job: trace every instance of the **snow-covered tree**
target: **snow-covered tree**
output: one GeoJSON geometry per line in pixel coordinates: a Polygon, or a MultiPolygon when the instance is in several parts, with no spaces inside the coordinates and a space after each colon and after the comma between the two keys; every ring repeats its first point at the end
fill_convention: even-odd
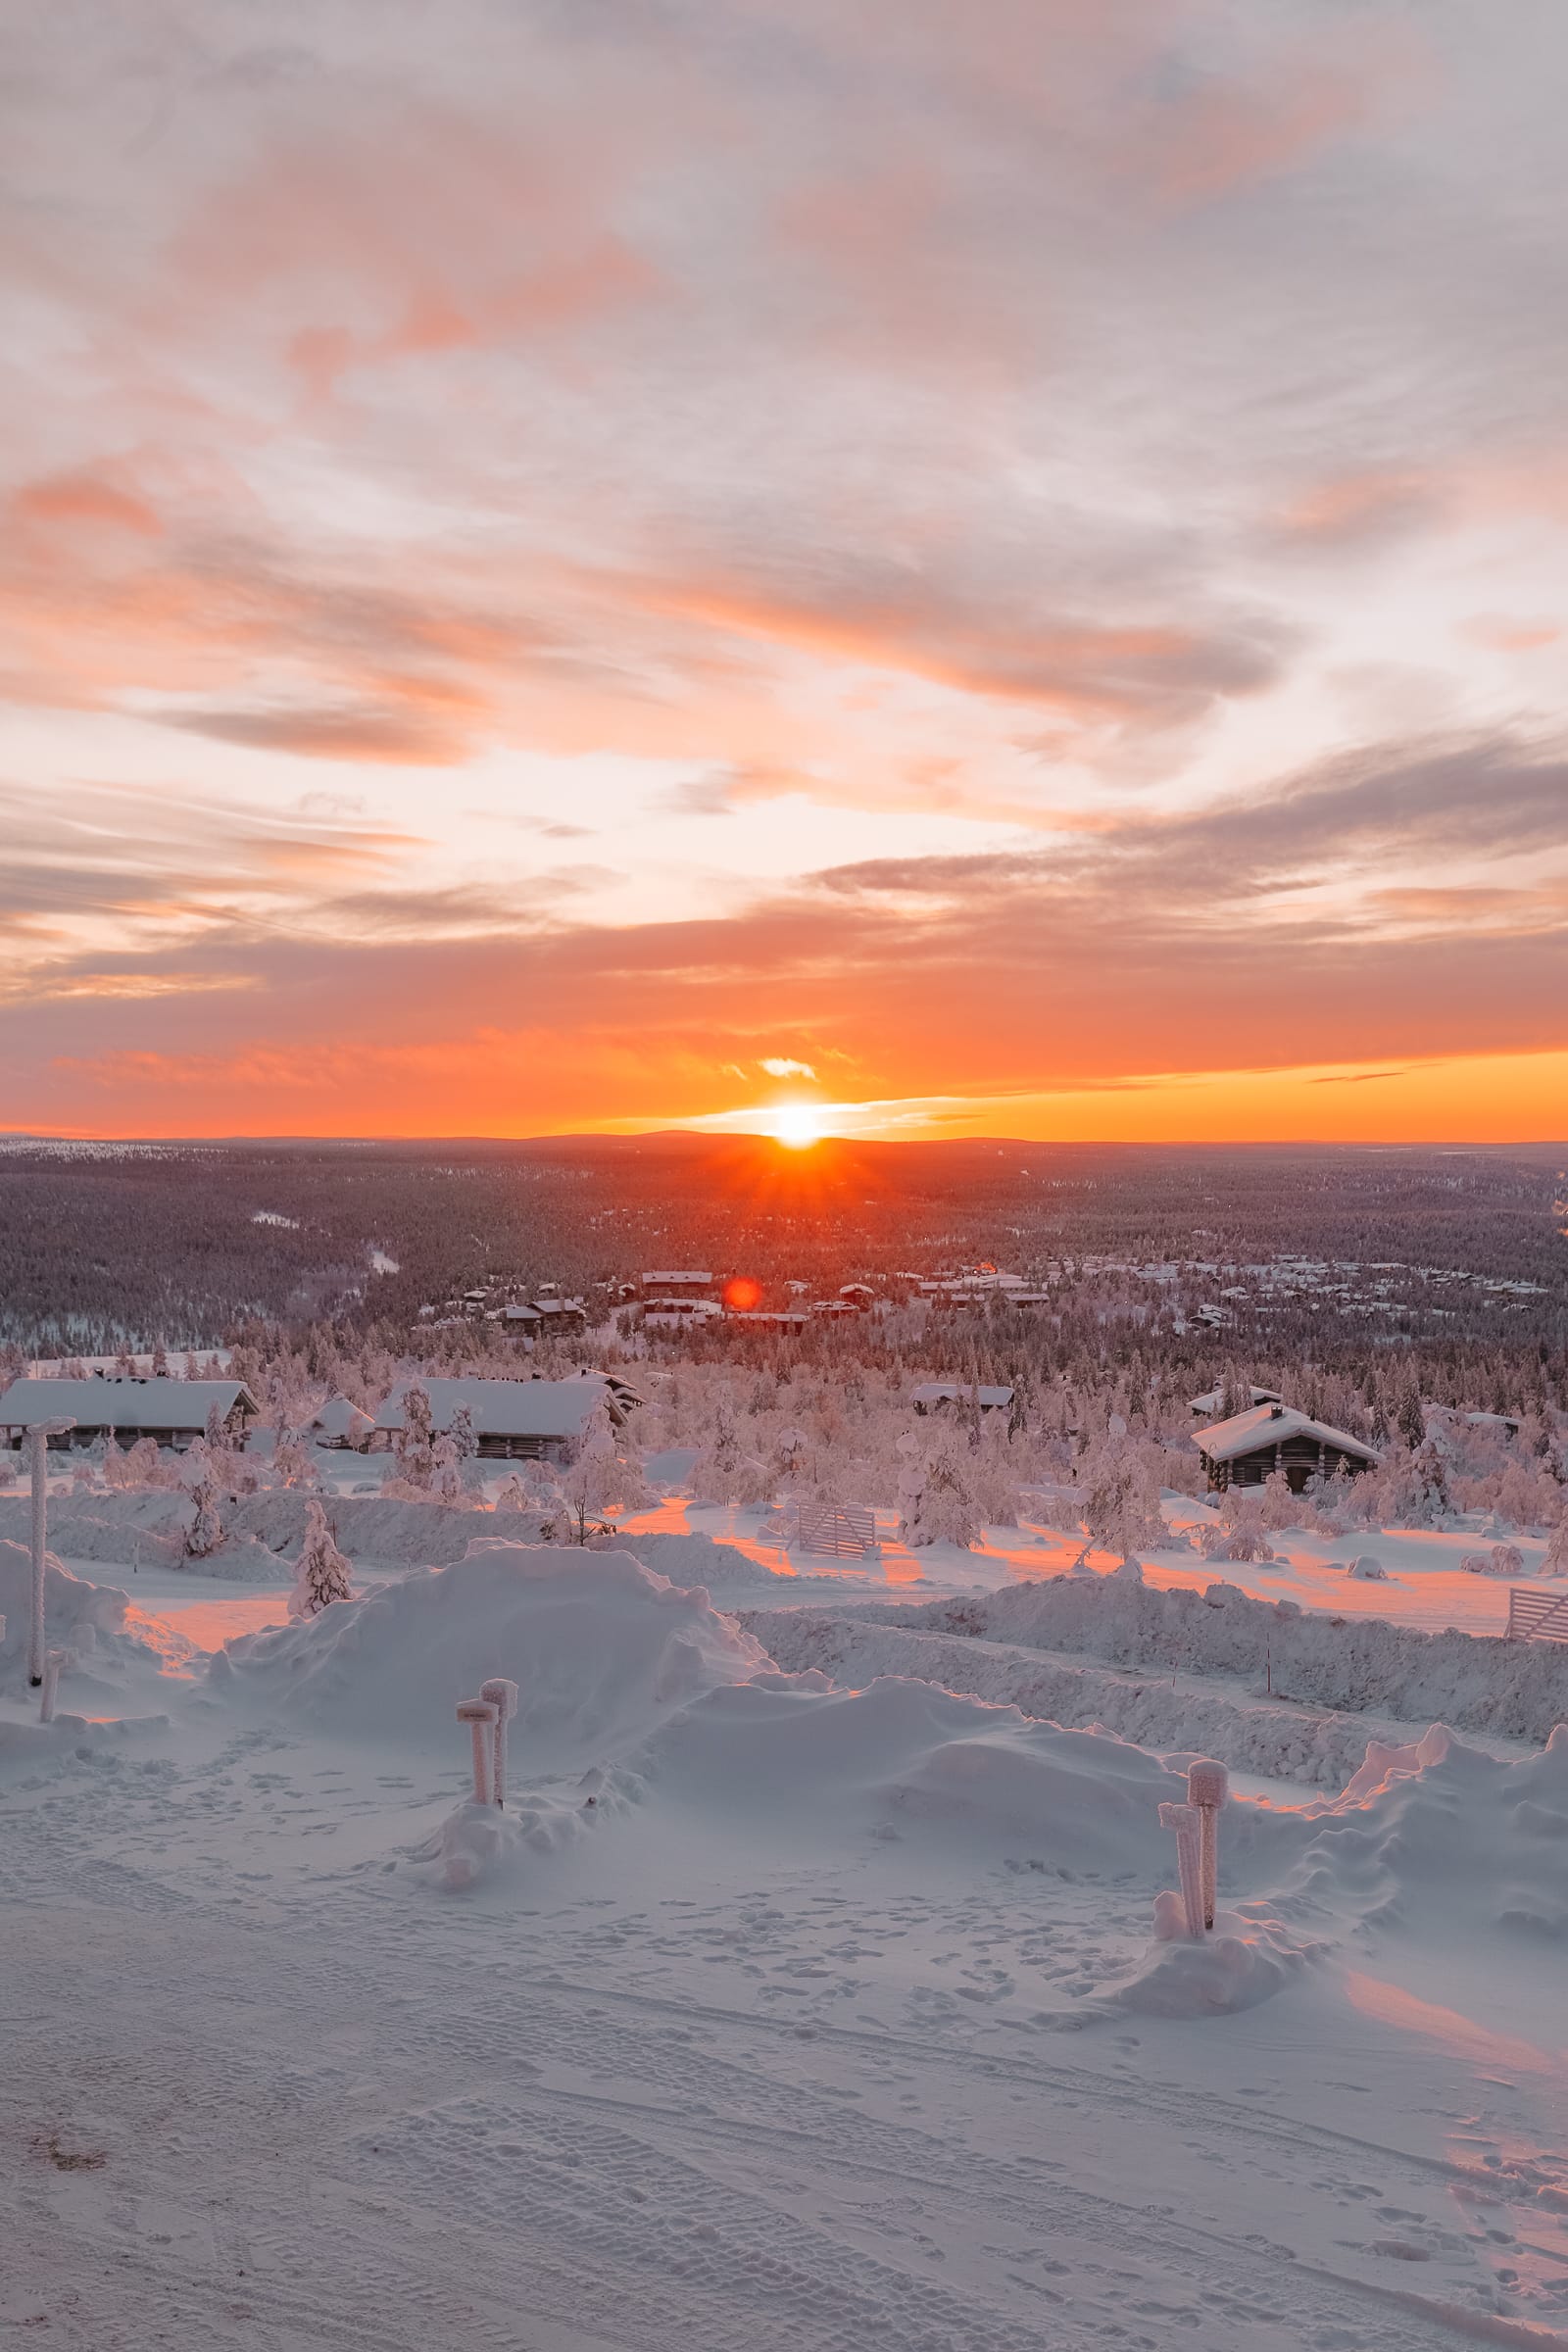
{"type": "Polygon", "coordinates": [[[273,1468],[275,1477],[284,1487],[305,1486],[315,1483],[315,1468],[302,1439],[293,1433],[280,1431],[274,1449],[273,1468]]]}
{"type": "Polygon", "coordinates": [[[1100,1548],[1122,1560],[1165,1543],[1166,1534],[1159,1508],[1159,1490],[1141,1444],[1126,1435],[1110,1432],[1090,1449],[1079,1474],[1083,1494],[1084,1556],[1100,1548]]]}
{"type": "Polygon", "coordinates": [[[401,1479],[415,1488],[429,1488],[433,1468],[432,1412],[428,1392],[419,1381],[409,1383],[403,1398],[403,1426],[394,1437],[394,1449],[401,1479]]]}
{"type": "Polygon", "coordinates": [[[603,1405],[594,1414],[572,1462],[558,1475],[558,1491],[570,1541],[584,1545],[590,1534],[610,1532],[604,1515],[609,1511],[639,1508],[654,1498],[638,1464],[617,1451],[615,1431],[603,1405]]]}
{"type": "Polygon", "coordinates": [[[197,1482],[192,1491],[193,1518],[183,1540],[186,1557],[199,1559],[209,1557],[222,1544],[226,1532],[221,1514],[221,1492],[211,1462],[204,1462],[197,1482]]]}
{"type": "Polygon", "coordinates": [[[470,1407],[466,1401],[460,1401],[453,1415],[447,1437],[454,1457],[460,1465],[478,1456],[479,1443],[474,1427],[470,1407]]]}
{"type": "Polygon", "coordinates": [[[1276,1469],[1265,1481],[1262,1494],[1261,1516],[1263,1528],[1272,1533],[1299,1524],[1301,1514],[1299,1501],[1292,1492],[1284,1472],[1276,1469]]]}
{"type": "Polygon", "coordinates": [[[313,1618],[332,1602],[353,1598],[349,1563],[337,1547],[320,1502],[313,1498],[307,1506],[307,1524],[288,1606],[291,1619],[313,1618]]]}

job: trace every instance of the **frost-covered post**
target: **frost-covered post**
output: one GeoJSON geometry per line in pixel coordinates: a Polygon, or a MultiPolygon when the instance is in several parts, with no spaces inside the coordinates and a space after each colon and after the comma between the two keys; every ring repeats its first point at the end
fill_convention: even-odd
{"type": "Polygon", "coordinates": [[[498,1719],[498,1709],[493,1702],[480,1698],[461,1700],[457,1708],[457,1719],[470,1727],[474,1788],[472,1801],[483,1806],[490,1802],[490,1769],[493,1741],[493,1729],[498,1719]]]}
{"type": "Polygon", "coordinates": [[[46,1654],[42,1684],[39,1719],[40,1723],[47,1724],[53,1721],[60,1674],[68,1661],[68,1653],[61,1649],[51,1649],[46,1654]]]}
{"type": "Polygon", "coordinates": [[[1201,1871],[1201,1835],[1198,1809],[1190,1803],[1162,1802],[1159,1806],[1159,1823],[1176,1834],[1178,1865],[1187,1935],[1190,1940],[1201,1940],[1203,1930],[1201,1871]]]}
{"type": "Polygon", "coordinates": [[[29,1681],[32,1688],[42,1687],[45,1669],[45,1569],[47,1514],[47,1442],[51,1435],[63,1434],[75,1426],[74,1418],[60,1417],[35,1424],[28,1432],[31,1501],[31,1615],[28,1662],[29,1681]]]}
{"type": "Polygon", "coordinates": [[[1228,1773],[1223,1765],[1211,1760],[1199,1760],[1190,1767],[1188,1777],[1188,1802],[1200,1815],[1203,1926],[1208,1930],[1213,1929],[1217,1894],[1217,1814],[1228,1798],[1228,1773]]]}
{"type": "Polygon", "coordinates": [[[497,1808],[504,1807],[507,1774],[507,1724],[517,1710],[518,1687],[514,1682],[499,1677],[486,1680],[480,1687],[480,1697],[494,1706],[497,1711],[493,1740],[491,1797],[497,1808]]]}

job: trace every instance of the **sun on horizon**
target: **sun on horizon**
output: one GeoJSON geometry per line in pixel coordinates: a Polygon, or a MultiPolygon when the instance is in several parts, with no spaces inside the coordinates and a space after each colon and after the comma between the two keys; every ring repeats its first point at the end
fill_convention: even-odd
{"type": "Polygon", "coordinates": [[[797,1151],[808,1149],[821,1140],[820,1116],[816,1106],[808,1102],[794,1102],[778,1105],[769,1113],[768,1131],[781,1146],[797,1151]]]}

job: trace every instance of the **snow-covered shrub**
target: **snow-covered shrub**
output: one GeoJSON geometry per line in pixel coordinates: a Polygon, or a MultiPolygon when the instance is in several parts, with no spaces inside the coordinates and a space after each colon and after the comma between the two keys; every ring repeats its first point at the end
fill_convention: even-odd
{"type": "Polygon", "coordinates": [[[1356,1557],[1348,1564],[1347,1575],[1352,1579],[1363,1581],[1387,1581],[1387,1571],[1379,1560],[1372,1554],[1363,1554],[1356,1557]]]}
{"type": "Polygon", "coordinates": [[[1517,1578],[1524,1574],[1523,1557],[1516,1545],[1500,1543],[1491,1549],[1467,1552],[1460,1559],[1459,1566],[1462,1571],[1478,1575],[1517,1578]]]}

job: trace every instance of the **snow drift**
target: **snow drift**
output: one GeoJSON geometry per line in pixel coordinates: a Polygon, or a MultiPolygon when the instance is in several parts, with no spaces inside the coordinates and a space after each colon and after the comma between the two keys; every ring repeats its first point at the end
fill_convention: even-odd
{"type": "MultiPolygon", "coordinates": [[[[158,1673],[194,1655],[192,1644],[171,1626],[132,1607],[125,1592],[76,1577],[51,1552],[45,1560],[45,1607],[48,1646],[67,1649],[75,1660],[69,1682],[144,1667],[158,1673]]],[[[0,1689],[21,1695],[27,1691],[27,1655],[31,1594],[31,1558],[26,1546],[0,1539],[0,1610],[5,1622],[0,1646],[0,1689]]]]}
{"type": "Polygon", "coordinates": [[[856,1619],[1066,1653],[1086,1652],[1113,1667],[1244,1677],[1260,1691],[1268,1657],[1275,1694],[1339,1710],[1379,1712],[1412,1723],[1442,1722],[1499,1737],[1544,1741],[1558,1722],[1568,1720],[1568,1646],[1468,1635],[1449,1629],[1434,1634],[1371,1618],[1303,1613],[1295,1603],[1255,1601],[1231,1585],[1164,1591],[1117,1579],[1059,1577],[950,1601],[856,1609],[856,1619]]]}
{"type": "Polygon", "coordinates": [[[478,1540],[465,1558],[329,1607],[313,1620],[232,1641],[209,1665],[208,1687],[213,1695],[257,1706],[332,1733],[458,1759],[461,1749],[454,1708],[491,1676],[507,1676],[519,1686],[519,1708],[509,1730],[514,1773],[581,1771],[644,1740],[663,1718],[712,1687],[743,1680],[768,1662],[760,1645],[713,1610],[705,1592],[679,1590],[626,1554],[478,1540]]]}

